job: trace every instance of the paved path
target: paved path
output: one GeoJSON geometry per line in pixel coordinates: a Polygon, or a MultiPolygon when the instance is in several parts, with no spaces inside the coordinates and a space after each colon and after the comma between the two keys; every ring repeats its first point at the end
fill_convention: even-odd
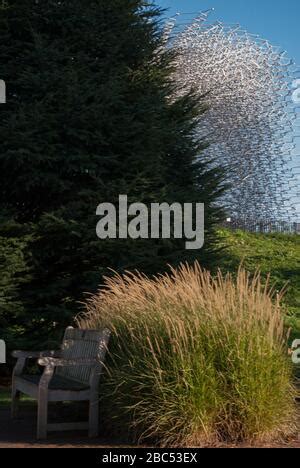
{"type": "Polygon", "coordinates": [[[36,423],[36,409],[31,407],[23,407],[20,412],[21,414],[20,419],[13,421],[10,418],[10,413],[8,409],[0,407],[0,448],[29,448],[56,447],[60,448],[85,447],[103,448],[114,447],[129,447],[125,444],[122,444],[118,441],[107,440],[104,435],[97,439],[88,439],[86,432],[57,433],[50,434],[47,440],[43,443],[39,442],[35,439],[36,423]]]}

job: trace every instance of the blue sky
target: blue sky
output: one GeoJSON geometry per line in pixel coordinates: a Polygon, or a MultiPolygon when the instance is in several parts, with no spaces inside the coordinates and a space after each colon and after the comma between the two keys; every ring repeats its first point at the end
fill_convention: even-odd
{"type": "MultiPolygon", "coordinates": [[[[218,20],[227,23],[231,23],[240,24],[245,29],[252,33],[269,40],[274,45],[279,46],[288,52],[289,57],[293,59],[300,67],[300,0],[152,0],[158,5],[169,10],[165,16],[171,16],[177,12],[184,13],[196,13],[207,9],[214,8],[214,12],[210,16],[211,20],[218,20]]],[[[297,219],[300,223],[300,197],[293,198],[297,208],[297,219]]],[[[297,138],[298,145],[296,150],[299,154],[294,161],[299,161],[300,155],[300,139],[297,138]]],[[[300,184],[299,168],[296,172],[298,177],[299,186],[300,184]]],[[[300,164],[296,163],[298,167],[300,164]]]]}
{"type": "Polygon", "coordinates": [[[186,13],[195,12],[211,8],[215,8],[212,18],[223,21],[227,23],[238,23],[250,32],[261,36],[271,41],[274,45],[278,45],[284,48],[295,61],[300,65],[300,0],[155,0],[157,4],[165,8],[170,8],[171,14],[178,12],[186,13]]]}

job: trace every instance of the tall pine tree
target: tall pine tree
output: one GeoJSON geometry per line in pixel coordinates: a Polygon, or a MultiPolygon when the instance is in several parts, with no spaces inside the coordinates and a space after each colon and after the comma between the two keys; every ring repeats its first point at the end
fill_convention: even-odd
{"type": "MultiPolygon", "coordinates": [[[[78,310],[78,301],[84,300],[84,292],[94,292],[109,267],[119,271],[135,268],[152,274],[167,269],[167,265],[197,258],[207,266],[215,256],[215,226],[221,213],[215,204],[222,190],[222,172],[217,170],[211,171],[201,161],[202,143],[195,140],[194,133],[198,118],[203,111],[201,102],[192,94],[176,99],[172,98],[176,85],[172,80],[173,51],[157,52],[162,44],[160,10],[142,0],[7,0],[0,11],[0,53],[1,75],[7,86],[7,104],[1,106],[0,137],[0,214],[15,228],[11,231],[3,221],[0,235],[13,238],[18,224],[18,243],[24,245],[30,276],[19,285],[17,301],[22,304],[21,313],[12,315],[10,326],[24,329],[32,342],[41,340],[68,325],[78,310]],[[96,206],[102,202],[117,203],[119,194],[127,194],[130,202],[204,202],[206,206],[206,243],[202,251],[186,251],[182,240],[99,240],[96,236],[96,206]],[[31,241],[22,244],[22,234],[31,241]]],[[[8,314],[2,301],[2,314],[8,314]]]]}

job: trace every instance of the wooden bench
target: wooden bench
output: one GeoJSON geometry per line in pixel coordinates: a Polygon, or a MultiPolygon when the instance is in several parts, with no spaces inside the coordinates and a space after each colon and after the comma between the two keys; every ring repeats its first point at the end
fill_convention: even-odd
{"type": "Polygon", "coordinates": [[[18,402],[21,392],[30,396],[38,401],[37,434],[37,439],[46,439],[48,431],[88,429],[90,437],[97,437],[98,433],[99,405],[99,381],[111,331],[106,329],[101,331],[74,329],[70,327],[66,329],[62,345],[59,351],[26,352],[20,351],[14,351],[13,356],[18,359],[13,372],[12,387],[12,418],[17,417],[18,409],[18,402]],[[48,424],[48,402],[60,402],[62,401],[89,401],[89,420],[85,423],[74,423],[48,424]],[[44,367],[43,375],[28,375],[24,374],[26,359],[38,359],[38,364],[44,367]]]}

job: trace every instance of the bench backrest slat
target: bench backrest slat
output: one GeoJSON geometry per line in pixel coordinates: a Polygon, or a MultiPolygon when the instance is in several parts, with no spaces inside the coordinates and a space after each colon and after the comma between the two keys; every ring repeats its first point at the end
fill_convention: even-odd
{"type": "MultiPolygon", "coordinates": [[[[71,359],[90,358],[99,360],[99,369],[100,371],[102,366],[101,364],[104,360],[110,333],[109,330],[105,329],[101,331],[91,330],[84,330],[72,328],[71,327],[66,329],[62,345],[62,359],[71,359]]],[[[56,373],[61,376],[67,377],[74,380],[85,383],[89,382],[91,374],[91,368],[84,366],[76,366],[74,367],[58,367],[56,373]]]]}

